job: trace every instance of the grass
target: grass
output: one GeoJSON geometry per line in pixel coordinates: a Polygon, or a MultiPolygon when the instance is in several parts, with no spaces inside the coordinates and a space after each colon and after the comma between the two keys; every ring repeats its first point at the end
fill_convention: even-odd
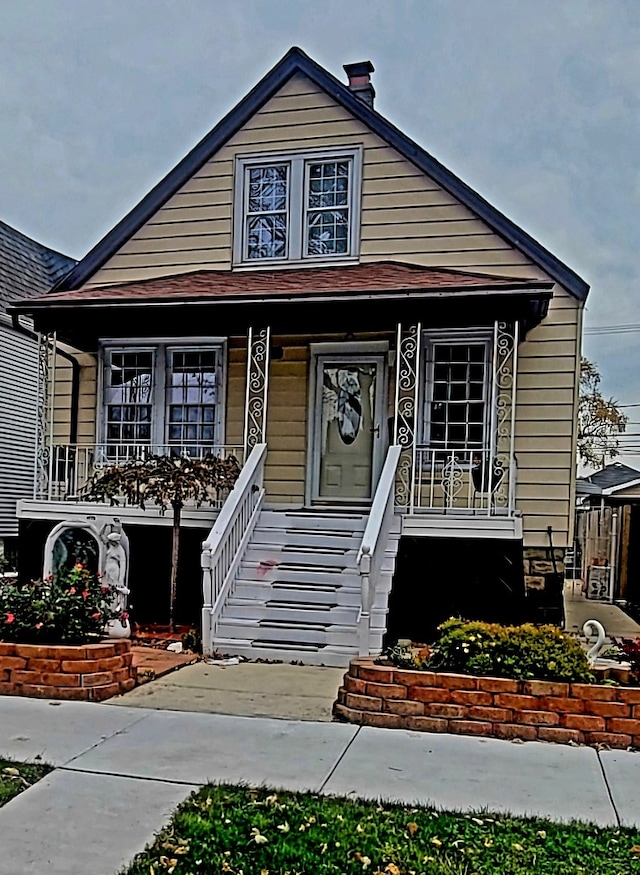
{"type": "Polygon", "coordinates": [[[0,807],[24,790],[27,789],[51,771],[52,767],[44,764],[26,764],[0,758],[0,807]]]}
{"type": "Polygon", "coordinates": [[[225,785],[210,785],[192,795],[176,812],[171,822],[150,847],[136,857],[125,875],[210,875],[224,872],[228,875],[392,875],[566,875],[629,875],[640,870],[640,830],[604,829],[582,823],[558,824],[544,820],[474,814],[441,813],[429,809],[225,785]]]}

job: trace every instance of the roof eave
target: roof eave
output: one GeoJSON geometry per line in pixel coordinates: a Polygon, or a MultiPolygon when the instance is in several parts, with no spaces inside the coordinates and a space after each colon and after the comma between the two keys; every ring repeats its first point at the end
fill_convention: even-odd
{"type": "Polygon", "coordinates": [[[328,302],[337,303],[348,300],[396,300],[400,298],[411,298],[480,297],[490,295],[528,297],[534,292],[536,298],[549,299],[552,295],[553,283],[542,281],[525,285],[492,285],[432,288],[428,289],[402,288],[391,290],[370,290],[331,292],[288,293],[246,295],[190,296],[131,298],[120,297],[104,298],[94,298],[88,297],[84,300],[47,297],[16,303],[8,311],[20,314],[59,308],[102,308],[120,307],[205,305],[290,303],[297,302],[328,302]]]}

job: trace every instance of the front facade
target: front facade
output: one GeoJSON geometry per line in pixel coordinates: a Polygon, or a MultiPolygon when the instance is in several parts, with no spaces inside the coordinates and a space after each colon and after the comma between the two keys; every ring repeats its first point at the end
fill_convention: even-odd
{"type": "MultiPolygon", "coordinates": [[[[185,524],[207,541],[204,602],[214,644],[233,648],[233,628],[244,628],[235,650],[274,652],[285,646],[322,661],[331,626],[338,663],[355,650],[376,650],[384,633],[393,571],[418,547],[429,560],[481,556],[491,576],[491,543],[506,562],[533,577],[543,559],[550,525],[556,548],[570,544],[574,483],[575,412],[582,309],[588,288],[583,281],[374,111],[370,63],[346,66],[350,85],[343,85],[296,48],[50,293],[29,307],[43,338],[41,380],[47,399],[49,440],[40,447],[36,494],[20,508],[25,531],[97,513],[82,500],[81,485],[95,466],[151,450],[182,454],[233,453],[245,463],[245,479],[260,499],[220,594],[207,590],[207,568],[239,497],[222,507],[187,511],[185,524]],[[352,621],[321,622],[319,593],[336,588],[334,565],[352,596],[323,601],[322,610],[355,611],[352,621]],[[77,349],[78,377],[52,351],[61,340],[77,349]],[[361,628],[363,615],[379,637],[354,643],[348,629],[361,628]],[[252,608],[274,602],[281,606],[280,620],[252,608]],[[307,609],[307,638],[292,625],[307,609]],[[287,595],[259,592],[278,579],[287,595]],[[296,600],[304,589],[308,597],[303,608],[296,600]],[[254,620],[261,634],[245,629],[254,620]]],[[[159,525],[156,517],[122,508],[122,522],[133,530],[159,525]]]]}

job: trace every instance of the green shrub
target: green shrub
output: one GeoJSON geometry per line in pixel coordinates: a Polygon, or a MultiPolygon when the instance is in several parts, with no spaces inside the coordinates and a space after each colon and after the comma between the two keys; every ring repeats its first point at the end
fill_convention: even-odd
{"type": "Polygon", "coordinates": [[[0,581],[0,641],[37,644],[79,644],[102,637],[105,624],[110,620],[123,615],[112,610],[108,601],[109,588],[100,584],[99,577],[78,563],[72,569],[59,572],[54,578],[22,584],[5,579],[0,581]]]}
{"type": "Polygon", "coordinates": [[[469,622],[451,618],[439,627],[439,636],[433,646],[428,668],[479,675],[487,675],[521,680],[534,679],[555,681],[590,682],[594,680],[584,651],[576,639],[553,626],[536,626],[529,624],[518,626],[504,626],[476,621],[469,622]]]}
{"type": "Polygon", "coordinates": [[[535,626],[528,624],[517,626],[505,626],[477,621],[467,621],[451,618],[438,627],[438,637],[431,646],[416,644],[397,644],[386,652],[387,658],[397,667],[420,670],[437,670],[468,674],[502,677],[520,680],[531,679],[574,682],[594,682],[585,653],[576,639],[553,626],[535,626]]]}

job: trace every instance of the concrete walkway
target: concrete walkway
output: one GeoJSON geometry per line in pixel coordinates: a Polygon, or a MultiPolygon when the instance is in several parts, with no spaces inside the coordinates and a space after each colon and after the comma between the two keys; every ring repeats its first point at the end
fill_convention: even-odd
{"type": "Polygon", "coordinates": [[[564,597],[566,621],[565,628],[567,632],[582,635],[582,627],[587,620],[592,619],[599,621],[604,627],[608,637],[640,637],[640,626],[617,606],[606,603],[586,599],[581,589],[581,580],[566,581],[564,593],[564,597]]]}
{"type": "Polygon", "coordinates": [[[545,816],[558,820],[581,819],[608,826],[623,824],[640,826],[640,754],[537,743],[516,744],[504,741],[359,727],[332,723],[151,710],[102,704],[43,701],[0,696],[0,755],[22,760],[42,759],[57,767],[48,777],[0,809],[0,875],[113,875],[139,851],[167,821],[173,808],[206,780],[237,782],[377,799],[381,797],[462,810],[484,809],[545,816]]]}
{"type": "Polygon", "coordinates": [[[332,707],[344,675],[345,669],[284,664],[241,663],[237,665],[224,666],[200,663],[186,667],[136,688],[124,696],[111,700],[111,704],[122,706],[246,716],[273,717],[297,720],[331,721],[332,707]]]}

